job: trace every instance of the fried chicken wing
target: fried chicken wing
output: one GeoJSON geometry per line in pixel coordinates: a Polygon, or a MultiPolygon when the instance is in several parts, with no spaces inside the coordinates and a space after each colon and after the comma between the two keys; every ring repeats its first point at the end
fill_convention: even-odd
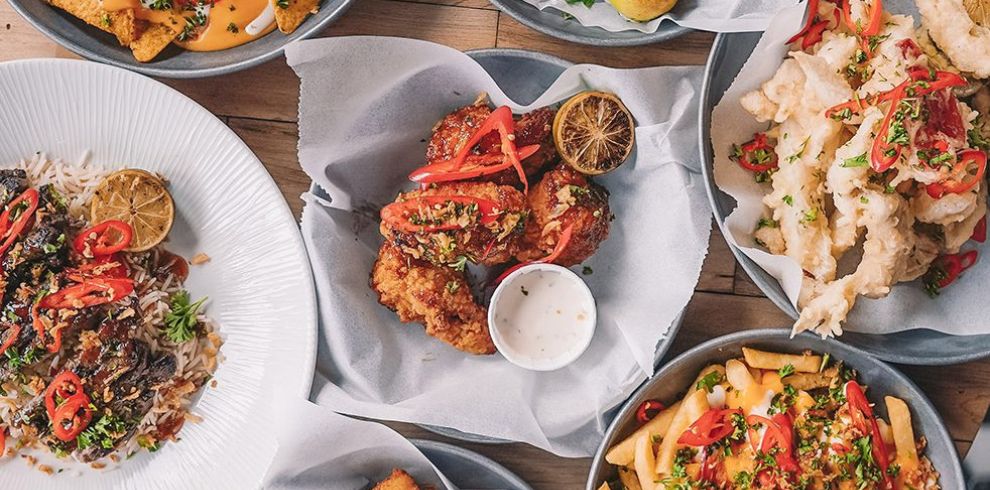
{"type": "Polygon", "coordinates": [[[600,243],[608,237],[611,215],[608,202],[609,193],[605,188],[595,183],[584,175],[566,166],[559,166],[547,172],[539,183],[531,188],[527,199],[531,214],[527,224],[522,247],[516,258],[521,261],[535,260],[544,257],[552,252],[562,233],[569,226],[573,226],[572,237],[562,252],[554,262],[560,265],[569,266],[582,262],[594,254],[600,243]]]}
{"type": "Polygon", "coordinates": [[[402,322],[418,322],[424,324],[427,333],[465,352],[475,354],[494,354],[495,347],[488,331],[487,310],[475,301],[463,272],[456,271],[452,268],[434,265],[408,256],[395,246],[385,243],[381,247],[371,275],[371,286],[379,295],[380,303],[396,312],[402,322]]]}
{"type": "Polygon", "coordinates": [[[419,190],[402,193],[396,198],[396,203],[408,203],[408,208],[402,217],[405,221],[428,231],[412,231],[387,218],[389,207],[384,208],[380,231],[387,241],[414,258],[425,260],[437,266],[451,266],[462,269],[467,261],[485,265],[495,265],[508,261],[518,249],[518,242],[526,223],[528,213],[525,208],[525,196],[515,188],[486,182],[482,183],[461,182],[433,186],[425,190],[419,190]],[[493,219],[487,224],[484,211],[481,207],[452,199],[439,202],[429,202],[425,198],[464,197],[479,199],[494,203],[493,219]],[[441,222],[451,224],[455,229],[442,229],[441,222]]]}
{"type": "Polygon", "coordinates": [[[407,473],[401,469],[396,468],[386,479],[378,483],[372,490],[419,490],[420,488],[412,477],[407,473]]]}
{"type": "MultiPolygon", "coordinates": [[[[427,148],[427,163],[432,164],[454,158],[492,111],[486,102],[479,102],[461,108],[444,117],[435,127],[427,148]]],[[[544,107],[523,115],[516,120],[515,137],[514,141],[517,148],[539,144],[540,148],[537,152],[521,162],[527,176],[537,175],[549,165],[555,163],[559,158],[555,148],[552,136],[552,126],[555,114],[555,109],[544,107]]],[[[500,151],[500,138],[497,132],[493,132],[481,139],[472,151],[473,154],[486,154],[500,151]]],[[[509,169],[484,178],[484,180],[506,185],[520,185],[515,169],[509,169]]]]}

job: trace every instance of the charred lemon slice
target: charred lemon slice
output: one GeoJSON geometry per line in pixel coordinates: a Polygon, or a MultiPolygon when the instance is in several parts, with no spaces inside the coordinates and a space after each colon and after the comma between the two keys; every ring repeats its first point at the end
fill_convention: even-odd
{"type": "Polygon", "coordinates": [[[553,136],[557,150],[563,160],[577,171],[590,175],[599,175],[615,169],[629,157],[634,145],[634,122],[632,116],[619,98],[610,93],[589,91],[578,94],[567,101],[558,111],[555,117],[553,127],[553,136]]]}
{"type": "Polygon", "coordinates": [[[163,241],[171,229],[174,218],[174,204],[164,182],[158,177],[144,170],[132,169],[125,169],[113,173],[106,177],[96,191],[92,199],[90,213],[91,222],[95,224],[110,220],[119,220],[129,224],[134,231],[130,246],[126,250],[132,252],[146,251],[163,241]]]}

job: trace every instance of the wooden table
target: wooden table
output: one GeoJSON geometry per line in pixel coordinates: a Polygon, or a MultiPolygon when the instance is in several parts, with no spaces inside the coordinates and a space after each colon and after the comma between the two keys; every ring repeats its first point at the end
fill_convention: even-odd
{"type": "MultiPolygon", "coordinates": [[[[571,61],[626,67],[704,63],[714,36],[708,33],[693,33],[660,45],[629,48],[598,48],[567,43],[532,31],[491,6],[487,0],[359,0],[340,20],[319,35],[383,35],[419,38],[466,50],[484,48],[521,48],[550,53],[571,61]]],[[[163,81],[199,102],[224,120],[254,151],[274,177],[294,213],[298,216],[302,206],[299,196],[309,187],[309,179],[299,168],[296,155],[298,80],[282,58],[255,68],[215,79],[163,81]]],[[[670,352],[674,355],[704,340],[743,328],[789,326],[789,319],[766,298],[738,266],[716,227],[696,292],[687,309],[683,325],[670,352]]],[[[900,367],[921,386],[943,416],[961,454],[966,452],[990,403],[990,360],[949,367],[900,367]]],[[[466,444],[452,441],[499,461],[538,489],[573,489],[583,487],[591,460],[561,458],[523,444],[495,445],[466,444]]],[[[35,30],[11,9],[5,0],[0,0],[0,61],[34,57],[75,57],[35,30]]],[[[418,427],[398,423],[390,425],[409,437],[445,440],[418,427]]]]}

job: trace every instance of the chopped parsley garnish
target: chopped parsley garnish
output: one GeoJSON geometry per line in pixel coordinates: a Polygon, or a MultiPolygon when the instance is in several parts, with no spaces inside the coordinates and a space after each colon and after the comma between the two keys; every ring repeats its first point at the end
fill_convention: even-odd
{"type": "Polygon", "coordinates": [[[591,267],[587,266],[583,266],[582,269],[582,275],[589,275],[593,274],[593,270],[591,267]]]}
{"type": "Polygon", "coordinates": [[[788,205],[791,206],[793,205],[793,197],[790,195],[787,195],[783,196],[782,201],[788,205]]]}
{"type": "Polygon", "coordinates": [[[811,223],[817,220],[818,216],[818,212],[817,208],[813,208],[804,212],[801,221],[803,223],[811,223]]]}
{"type": "Polygon", "coordinates": [[[860,202],[863,204],[868,204],[869,202],[869,198],[865,196],[861,196],[860,198],[860,202]]]}
{"type": "Polygon", "coordinates": [[[456,281],[450,281],[448,282],[447,282],[445,287],[448,293],[452,294],[456,292],[460,287],[460,284],[456,281]]]}
{"type": "Polygon", "coordinates": [[[157,10],[169,10],[173,7],[172,0],[151,0],[148,6],[150,9],[157,10]]]}
{"type": "Polygon", "coordinates": [[[867,154],[864,151],[864,153],[855,157],[843,159],[845,160],[839,166],[846,168],[853,168],[864,167],[868,165],[867,154]]]}
{"type": "Polygon", "coordinates": [[[194,303],[190,304],[190,300],[188,292],[183,290],[173,295],[170,306],[171,310],[165,317],[165,333],[169,340],[176,343],[180,343],[188,341],[196,336],[195,328],[197,324],[197,315],[200,308],[207,298],[204,297],[194,303]]]}
{"type": "Polygon", "coordinates": [[[276,0],[276,6],[279,8],[283,9],[287,9],[289,6],[289,1],[287,0],[276,0]]]}
{"type": "Polygon", "coordinates": [[[180,41],[186,41],[192,37],[199,27],[206,25],[207,17],[204,11],[199,10],[192,16],[184,18],[186,23],[182,30],[176,38],[180,41]]]}
{"type": "Polygon", "coordinates": [[[458,255],[453,262],[451,262],[448,266],[459,272],[464,272],[467,262],[467,257],[463,255],[458,255]]]}
{"type": "Polygon", "coordinates": [[[235,34],[239,32],[239,28],[238,27],[234,22],[230,22],[227,26],[226,29],[228,32],[235,33],[235,34]]]}
{"type": "Polygon", "coordinates": [[[103,13],[101,16],[100,21],[101,25],[105,27],[110,27],[112,22],[111,19],[110,15],[107,13],[103,13]]]}
{"type": "Polygon", "coordinates": [[[704,390],[710,393],[713,392],[714,386],[719,385],[723,380],[723,375],[718,371],[712,371],[700,379],[696,384],[696,390],[704,390]]]}
{"type": "Polygon", "coordinates": [[[85,430],[77,436],[76,441],[79,449],[84,449],[91,446],[97,446],[107,449],[112,449],[116,440],[125,435],[127,431],[124,421],[112,415],[103,415],[95,424],[91,425],[85,430]]]}
{"type": "Polygon", "coordinates": [[[778,370],[778,375],[782,378],[789,376],[795,373],[795,367],[791,364],[787,364],[778,370]]]}
{"type": "Polygon", "coordinates": [[[768,218],[759,218],[757,225],[757,229],[768,228],[775,228],[779,227],[779,223],[775,220],[768,218]]]}
{"type": "Polygon", "coordinates": [[[830,360],[830,355],[829,353],[825,353],[822,358],[822,361],[820,366],[817,372],[821,372],[825,370],[830,360]]]}

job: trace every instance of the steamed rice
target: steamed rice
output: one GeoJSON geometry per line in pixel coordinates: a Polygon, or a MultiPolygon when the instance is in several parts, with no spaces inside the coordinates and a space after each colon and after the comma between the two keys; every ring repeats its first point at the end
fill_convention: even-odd
{"type": "MultiPolygon", "coordinates": [[[[186,342],[177,344],[168,339],[164,332],[164,318],[170,311],[170,297],[184,289],[181,280],[170,273],[166,275],[149,273],[145,264],[155,264],[164,248],[160,245],[144,253],[130,253],[126,255],[143,319],[137,338],[146,342],[156,354],[166,352],[176,356],[176,374],[157,391],[151,409],[140,423],[133,436],[108,457],[115,462],[120,460],[116,455],[130,456],[144,449],[156,450],[162,441],[157,440],[158,426],[161,422],[176,420],[195,422],[201,419],[190,412],[194,397],[210,379],[221,359],[218,352],[222,341],[212,320],[200,312],[196,337],[186,342]]],[[[44,154],[38,153],[28,160],[23,160],[12,166],[27,171],[29,186],[37,188],[51,183],[66,198],[70,216],[88,222],[88,204],[100,183],[111,171],[84,162],[74,165],[66,164],[59,160],[48,160],[44,154]]],[[[0,397],[0,424],[7,428],[7,454],[12,455],[25,449],[48,450],[43,444],[28,439],[23,431],[13,425],[13,418],[18,408],[42,391],[52,377],[46,373],[61,362],[61,353],[39,372],[24,369],[24,378],[35,383],[6,382],[1,386],[8,395],[0,397]],[[39,384],[35,376],[40,377],[44,382],[39,384]]],[[[37,461],[29,454],[24,454],[26,462],[37,461]]],[[[95,468],[103,468],[103,462],[91,464],[95,468]]],[[[71,355],[75,352],[66,350],[65,354],[71,355]]]]}

